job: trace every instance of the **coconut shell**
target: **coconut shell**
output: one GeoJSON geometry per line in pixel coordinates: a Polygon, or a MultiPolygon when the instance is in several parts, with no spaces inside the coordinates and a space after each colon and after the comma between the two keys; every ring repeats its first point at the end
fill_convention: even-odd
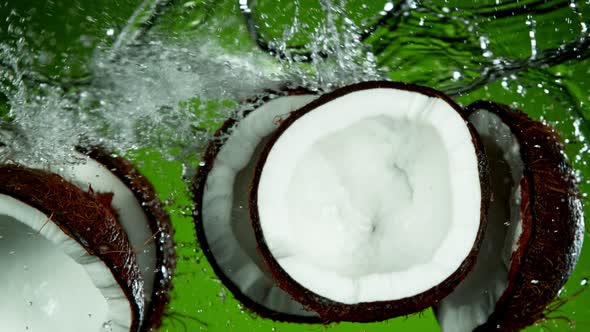
{"type": "MultiPolygon", "coordinates": [[[[239,121],[231,118],[224,122],[220,128],[216,131],[213,138],[206,148],[201,160],[205,163],[199,167],[197,173],[192,182],[192,193],[195,204],[194,217],[197,239],[205,256],[208,260],[214,272],[219,278],[223,284],[233,295],[238,300],[250,311],[259,316],[277,321],[304,323],[316,323],[320,322],[319,317],[313,317],[294,315],[275,311],[268,308],[253,300],[242,292],[238,286],[232,282],[217,262],[209,247],[208,242],[206,238],[202,216],[203,206],[203,199],[208,176],[214,166],[216,157],[226,141],[222,138],[230,134],[232,129],[239,121]]],[[[262,104],[271,100],[268,94],[275,94],[278,96],[286,96],[310,94],[312,93],[304,89],[295,89],[278,92],[276,91],[267,91],[266,95],[260,99],[248,101],[248,104],[262,104]]]]}
{"type": "Polygon", "coordinates": [[[461,107],[441,92],[425,87],[404,83],[381,81],[373,81],[355,84],[341,88],[321,97],[292,113],[290,117],[286,118],[272,136],[265,147],[257,165],[250,193],[250,206],[251,220],[256,236],[259,250],[269,268],[276,283],[297,301],[303,304],[307,309],[318,313],[325,323],[340,321],[369,322],[378,321],[419,312],[432,306],[451,292],[474,267],[486,224],[486,218],[490,197],[488,163],[483,149],[483,145],[475,129],[467,121],[467,115],[461,107]],[[482,200],[480,218],[481,222],[476,239],[470,252],[457,270],[441,283],[424,292],[414,296],[390,301],[362,302],[355,304],[344,304],[319,295],[307,289],[292,278],[279,264],[274,258],[267,245],[261,228],[258,209],[258,187],[263,168],[267,158],[276,141],[296,120],[320,106],[346,94],[357,91],[376,88],[395,89],[415,92],[428,96],[442,99],[455,109],[465,121],[470,132],[477,156],[479,170],[482,200]]]}
{"type": "Polygon", "coordinates": [[[164,210],[163,205],[157,197],[156,192],[152,184],[127,160],[110,154],[102,149],[96,147],[86,153],[91,158],[100,163],[116,176],[130,189],[141,206],[149,222],[149,226],[154,236],[150,240],[156,244],[156,267],[153,292],[145,295],[151,297],[151,301],[146,311],[146,316],[141,328],[142,332],[152,331],[161,326],[163,314],[170,299],[169,295],[172,288],[172,279],[176,261],[176,255],[173,237],[173,228],[169,216],[164,210]]]}
{"type": "Polygon", "coordinates": [[[519,241],[517,250],[513,252],[508,274],[508,284],[507,288],[496,304],[494,311],[486,323],[478,327],[474,331],[517,331],[547,317],[544,310],[557,296],[574,269],[581,247],[584,229],[583,224],[583,210],[575,175],[563,152],[564,147],[559,136],[549,126],[531,119],[524,113],[504,105],[486,101],[478,101],[465,108],[468,113],[483,109],[496,114],[510,129],[520,144],[520,154],[524,165],[523,176],[521,183],[521,211],[523,232],[519,241]]]}
{"type": "Polygon", "coordinates": [[[138,331],[144,315],[144,304],[143,283],[134,252],[126,235],[118,221],[114,209],[109,205],[104,205],[108,200],[107,196],[97,197],[93,192],[86,192],[71,184],[58,175],[37,169],[31,169],[17,165],[1,165],[0,170],[0,193],[10,196],[44,213],[66,234],[80,244],[90,255],[98,257],[108,267],[127,298],[132,312],[131,331],[138,331]]]}

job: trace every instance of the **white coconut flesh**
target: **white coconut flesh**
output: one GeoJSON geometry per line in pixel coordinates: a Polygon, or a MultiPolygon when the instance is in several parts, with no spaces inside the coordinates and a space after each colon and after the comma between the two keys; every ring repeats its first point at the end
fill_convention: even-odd
{"type": "Polygon", "coordinates": [[[157,268],[156,244],[153,237],[154,235],[150,227],[150,223],[140,203],[136,198],[133,192],[114,174],[101,164],[89,157],[78,153],[79,162],[73,164],[53,165],[49,170],[58,174],[84,191],[89,191],[90,187],[96,193],[113,193],[111,205],[117,213],[118,220],[127,235],[131,245],[135,251],[137,262],[144,283],[145,309],[149,306],[154,285],[157,268]]]}
{"type": "Polygon", "coordinates": [[[2,295],[0,299],[0,310],[1,314],[0,331],[58,331],[62,332],[97,331],[129,332],[132,320],[132,312],[128,300],[108,267],[98,257],[89,255],[79,243],[65,234],[48,216],[36,209],[7,195],[0,194],[0,255],[2,295]]]}
{"type": "Polygon", "coordinates": [[[250,113],[234,128],[217,155],[213,167],[208,175],[202,203],[202,223],[207,244],[216,263],[231,282],[235,284],[244,295],[260,305],[277,312],[303,316],[316,315],[306,311],[285,292],[275,285],[269,272],[264,267],[256,248],[256,241],[252,228],[248,206],[249,187],[252,179],[256,163],[268,136],[275,131],[281,118],[318,97],[314,95],[281,96],[264,104],[250,113]]]}
{"type": "Polygon", "coordinates": [[[355,91],[327,102],[304,115],[287,128],[273,146],[263,167],[259,182],[257,202],[261,228],[268,248],[285,272],[306,289],[334,301],[347,304],[376,301],[389,301],[413,296],[437,286],[456,271],[471,252],[480,226],[481,192],[477,157],[471,134],[464,120],[453,107],[443,100],[414,92],[385,88],[355,91]]]}
{"type": "Polygon", "coordinates": [[[478,326],[485,323],[496,308],[496,304],[508,286],[508,273],[513,252],[518,249],[518,241],[522,233],[521,200],[521,189],[519,185],[523,175],[523,164],[520,154],[520,146],[509,127],[494,113],[484,110],[478,110],[471,115],[469,119],[476,129],[482,139],[490,167],[493,198],[489,208],[487,227],[475,267],[456,289],[447,297],[440,302],[437,314],[442,331],[447,332],[471,332],[478,326]]]}

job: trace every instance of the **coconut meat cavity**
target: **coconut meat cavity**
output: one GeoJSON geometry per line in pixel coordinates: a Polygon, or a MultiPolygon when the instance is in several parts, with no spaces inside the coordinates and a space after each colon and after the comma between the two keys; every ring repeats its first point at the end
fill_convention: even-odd
{"type": "Polygon", "coordinates": [[[308,289],[326,298],[348,304],[399,299],[419,294],[441,283],[458,268],[471,251],[480,225],[481,193],[476,152],[465,120],[444,100],[409,91],[380,88],[352,92],[323,104],[302,116],[284,131],[272,147],[264,164],[258,188],[258,211],[264,239],[274,258],[293,279],[308,289]]]}

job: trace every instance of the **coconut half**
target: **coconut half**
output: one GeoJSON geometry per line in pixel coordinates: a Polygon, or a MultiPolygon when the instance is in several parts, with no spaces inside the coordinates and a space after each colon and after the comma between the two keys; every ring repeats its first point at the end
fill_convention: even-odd
{"type": "Polygon", "coordinates": [[[431,306],[450,293],[472,268],[482,235],[488,198],[486,161],[478,139],[465,119],[461,108],[441,93],[427,88],[393,82],[364,82],[336,90],[306,105],[286,118],[267,143],[256,166],[250,194],[250,214],[260,253],[278,285],[309,310],[316,312],[323,321],[374,321],[417,312],[431,306]]]}
{"type": "Polygon", "coordinates": [[[547,305],[554,299],[569,277],[576,263],[582,244],[584,228],[583,213],[574,173],[565,157],[560,139],[548,126],[533,120],[523,113],[496,103],[481,101],[468,106],[469,120],[476,129],[483,141],[490,168],[493,198],[488,213],[488,225],[476,265],[473,270],[451,295],[440,302],[435,311],[443,332],[497,331],[517,331],[544,318],[547,305]]]}
{"type": "MultiPolygon", "coordinates": [[[[100,204],[112,210],[115,220],[129,243],[131,254],[136,261],[140,278],[136,281],[140,284],[144,296],[142,306],[145,310],[143,317],[132,330],[127,329],[123,331],[151,331],[159,326],[168,300],[175,260],[175,254],[170,220],[156,197],[154,187],[129,162],[119,157],[111,155],[100,149],[93,149],[86,155],[77,152],[78,163],[53,164],[48,170],[58,174],[81,191],[88,192],[100,204]]],[[[95,232],[111,232],[98,224],[93,224],[88,228],[95,232]]],[[[65,194],[56,189],[53,194],[56,199],[69,200],[65,194]]],[[[31,249],[38,245],[33,239],[23,246],[31,249]]],[[[112,324],[105,320],[105,331],[111,331],[112,324]]],[[[62,324],[69,321],[63,319],[56,321],[62,324]]],[[[114,234],[110,236],[115,239],[121,235],[114,234]]],[[[90,310],[89,315],[97,317],[90,310]]],[[[70,282],[66,277],[64,283],[70,282]]],[[[24,177],[21,181],[27,181],[24,177]]]]}
{"type": "Polygon", "coordinates": [[[76,332],[81,331],[113,331],[120,332],[137,331],[144,317],[145,305],[142,280],[133,250],[124,231],[117,221],[116,212],[106,202],[104,198],[81,190],[55,174],[13,165],[0,166],[0,258],[3,272],[0,277],[3,286],[3,294],[0,298],[0,308],[3,315],[2,330],[11,331],[27,330],[76,332]]]}
{"type": "Polygon", "coordinates": [[[293,90],[280,94],[275,94],[274,99],[265,98],[258,102],[259,106],[250,112],[240,121],[229,120],[216,132],[214,140],[209,144],[203,157],[203,162],[194,181],[193,193],[195,200],[195,210],[194,217],[199,243],[216,274],[237,299],[250,310],[261,316],[283,321],[308,322],[319,322],[317,313],[307,311],[287,293],[277,286],[257,250],[256,239],[251,225],[248,204],[249,189],[254,173],[256,162],[265,144],[283,119],[291,112],[317,98],[317,96],[305,91],[293,90]]]}
{"type": "Polygon", "coordinates": [[[83,188],[92,188],[97,191],[113,193],[111,204],[118,214],[119,221],[126,232],[135,251],[141,275],[144,281],[146,298],[146,315],[141,327],[141,331],[152,331],[160,327],[163,314],[170,299],[169,295],[172,288],[172,281],[176,260],[176,253],[173,238],[174,233],[171,221],[161,202],[157,197],[155,189],[148,179],[144,176],[127,160],[99,148],[93,148],[87,152],[82,163],[62,167],[63,176],[68,178],[83,188]]]}

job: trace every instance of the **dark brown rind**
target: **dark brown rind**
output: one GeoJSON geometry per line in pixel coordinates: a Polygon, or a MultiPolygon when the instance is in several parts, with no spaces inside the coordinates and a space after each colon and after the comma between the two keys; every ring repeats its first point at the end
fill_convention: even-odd
{"type": "Polygon", "coordinates": [[[576,263],[579,251],[578,242],[581,238],[583,230],[578,227],[583,220],[583,210],[574,172],[563,153],[563,145],[560,138],[550,127],[530,118],[524,113],[504,105],[486,101],[479,101],[470,105],[465,109],[469,113],[484,109],[495,114],[508,126],[520,144],[520,154],[524,165],[523,176],[521,183],[521,213],[523,217],[523,234],[519,242],[519,249],[512,254],[508,286],[496,305],[495,310],[486,323],[478,327],[474,331],[517,331],[545,318],[545,308],[552,302],[571,274],[576,263]]]}
{"type": "Polygon", "coordinates": [[[258,242],[259,250],[278,285],[309,310],[317,312],[325,323],[340,321],[371,322],[378,321],[419,312],[435,304],[450,293],[471,270],[475,264],[478,250],[482,241],[486,223],[486,217],[490,198],[488,165],[481,140],[472,125],[468,123],[466,115],[461,107],[441,92],[425,87],[403,83],[383,81],[374,81],[355,84],[334,91],[319,98],[293,113],[283,121],[266,146],[257,164],[250,194],[250,210],[252,223],[258,242]],[[480,218],[481,222],[475,242],[468,256],[454,273],[441,283],[424,292],[411,297],[392,301],[365,302],[349,305],[334,301],[314,293],[308,290],[292,278],[288,274],[273,257],[265,241],[260,224],[257,204],[259,182],[263,167],[273,146],[283,132],[298,119],[319,106],[351,92],[379,88],[404,90],[418,93],[428,96],[442,99],[450,105],[461,115],[470,131],[478,159],[478,163],[482,196],[480,218]]]}
{"type": "Polygon", "coordinates": [[[149,222],[149,227],[152,232],[156,250],[156,269],[152,294],[146,294],[152,298],[149,306],[146,310],[145,318],[140,330],[142,332],[154,331],[161,326],[163,314],[170,299],[169,295],[172,288],[172,278],[176,263],[176,253],[173,237],[174,231],[169,216],[164,210],[162,203],[157,197],[156,192],[152,184],[127,160],[110,154],[101,148],[95,147],[85,153],[91,158],[103,165],[130,189],[141,206],[149,222]]]}
{"type": "Polygon", "coordinates": [[[0,170],[0,193],[10,196],[46,214],[62,231],[81,245],[90,255],[98,257],[110,270],[129,301],[133,316],[132,321],[131,331],[138,331],[144,312],[144,304],[143,283],[134,252],[126,235],[119,223],[112,207],[103,205],[93,193],[84,192],[58,175],[40,170],[31,169],[16,165],[1,165],[0,170]]]}
{"type": "MultiPolygon", "coordinates": [[[[232,282],[216,261],[209,247],[204,228],[204,224],[202,219],[203,199],[205,189],[208,175],[214,166],[217,155],[225,142],[223,138],[230,134],[233,127],[237,124],[237,120],[230,118],[216,131],[213,138],[208,145],[202,157],[204,165],[199,167],[197,173],[192,182],[192,192],[195,205],[194,213],[194,217],[197,239],[205,256],[208,260],[214,272],[237,300],[241,302],[248,310],[261,317],[278,321],[304,323],[318,323],[322,321],[317,317],[310,317],[294,315],[278,312],[270,309],[256,302],[244,294],[237,285],[232,282]]],[[[313,94],[305,89],[297,89],[278,92],[274,91],[268,92],[279,96],[313,94]]],[[[249,103],[262,104],[272,100],[268,97],[263,97],[258,101],[249,101],[249,103]]]]}

